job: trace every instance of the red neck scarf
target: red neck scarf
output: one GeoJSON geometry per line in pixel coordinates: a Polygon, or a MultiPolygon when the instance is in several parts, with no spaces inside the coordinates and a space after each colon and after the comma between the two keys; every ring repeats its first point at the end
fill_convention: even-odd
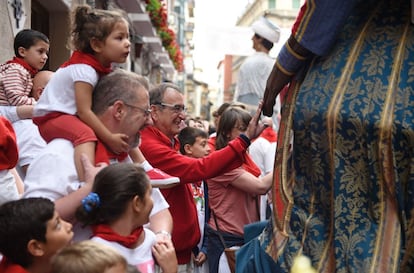
{"type": "Polygon", "coordinates": [[[110,164],[111,159],[112,160],[116,160],[117,162],[121,162],[125,160],[129,153],[125,152],[118,154],[116,154],[111,151],[99,140],[98,141],[96,146],[95,155],[95,164],[100,163],[105,163],[110,164]]]}
{"type": "Polygon", "coordinates": [[[275,131],[270,127],[268,127],[264,130],[263,130],[260,136],[267,140],[271,143],[273,142],[277,142],[277,135],[275,131]]]}
{"type": "Polygon", "coordinates": [[[261,175],[261,171],[259,167],[254,162],[251,158],[249,154],[245,153],[244,158],[244,163],[242,164],[242,168],[250,173],[256,177],[258,177],[261,175]]]}
{"type": "Polygon", "coordinates": [[[5,273],[28,273],[28,271],[26,270],[21,266],[17,264],[15,264],[10,261],[5,257],[3,257],[0,264],[0,272],[5,273]]]}
{"type": "Polygon", "coordinates": [[[38,70],[29,65],[24,59],[16,57],[15,57],[11,60],[7,61],[7,64],[14,63],[18,64],[22,66],[30,73],[32,78],[38,73],[38,70]]]}
{"type": "Polygon", "coordinates": [[[143,231],[143,227],[141,226],[132,231],[131,235],[125,236],[120,235],[111,229],[108,225],[100,224],[92,226],[92,231],[94,236],[99,237],[108,241],[115,242],[116,242],[128,248],[132,248],[136,243],[141,235],[143,231]]]}
{"type": "Polygon", "coordinates": [[[80,51],[74,51],[69,60],[62,64],[61,67],[65,67],[70,65],[73,64],[86,64],[92,66],[97,72],[100,76],[106,75],[112,71],[112,67],[110,66],[104,67],[96,58],[96,57],[91,54],[84,53],[80,51]]]}

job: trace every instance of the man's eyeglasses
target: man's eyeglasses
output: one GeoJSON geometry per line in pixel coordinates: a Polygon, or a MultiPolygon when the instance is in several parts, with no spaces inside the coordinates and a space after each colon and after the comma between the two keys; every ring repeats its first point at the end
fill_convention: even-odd
{"type": "Polygon", "coordinates": [[[129,104],[124,102],[125,105],[129,107],[137,109],[143,112],[144,114],[144,116],[148,117],[150,115],[151,111],[150,109],[146,109],[136,106],[129,104]]]}
{"type": "Polygon", "coordinates": [[[163,107],[164,108],[168,108],[175,112],[175,113],[179,113],[184,112],[184,114],[187,110],[187,108],[183,105],[176,104],[176,105],[169,104],[165,103],[156,103],[159,105],[163,107]]]}

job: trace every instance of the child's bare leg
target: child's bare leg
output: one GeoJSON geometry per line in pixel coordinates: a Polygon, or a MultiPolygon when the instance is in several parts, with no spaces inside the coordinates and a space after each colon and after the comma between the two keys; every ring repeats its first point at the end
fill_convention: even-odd
{"type": "Polygon", "coordinates": [[[80,181],[84,181],[85,178],[83,166],[81,160],[81,154],[85,154],[88,158],[93,166],[94,164],[95,166],[95,149],[96,143],[94,142],[86,142],[75,146],[74,156],[75,164],[79,180],[80,181]]]}
{"type": "Polygon", "coordinates": [[[129,151],[129,155],[134,163],[138,163],[141,164],[146,160],[144,156],[138,147],[134,148],[129,151]]]}
{"type": "Polygon", "coordinates": [[[24,184],[19,174],[15,168],[14,168],[10,170],[11,174],[14,176],[16,185],[19,195],[22,195],[24,191],[24,184]]]}

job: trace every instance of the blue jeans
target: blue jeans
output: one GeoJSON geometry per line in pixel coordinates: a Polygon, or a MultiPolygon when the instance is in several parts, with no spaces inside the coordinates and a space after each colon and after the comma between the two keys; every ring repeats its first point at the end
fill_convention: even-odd
{"type": "MultiPolygon", "coordinates": [[[[209,243],[207,251],[207,259],[209,266],[210,273],[218,273],[218,266],[220,257],[224,250],[224,247],[221,241],[217,231],[208,225],[206,225],[205,233],[208,237],[209,243]]],[[[243,245],[244,241],[243,236],[222,232],[221,233],[227,247],[239,245],[239,246],[243,245]]]]}

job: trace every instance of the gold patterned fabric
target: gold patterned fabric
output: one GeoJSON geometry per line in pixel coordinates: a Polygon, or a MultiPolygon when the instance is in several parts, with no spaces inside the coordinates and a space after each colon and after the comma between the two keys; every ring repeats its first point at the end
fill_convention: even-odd
{"type": "Polygon", "coordinates": [[[410,23],[411,9],[409,1],[400,0],[380,1],[361,1],[342,30],[336,44],[328,56],[313,60],[302,80],[292,83],[284,106],[276,157],[273,193],[274,211],[271,228],[266,230],[260,237],[261,245],[275,262],[275,272],[289,272],[294,257],[300,254],[308,255],[318,272],[413,272],[414,243],[412,233],[412,210],[414,206],[414,26],[410,23]]]}

